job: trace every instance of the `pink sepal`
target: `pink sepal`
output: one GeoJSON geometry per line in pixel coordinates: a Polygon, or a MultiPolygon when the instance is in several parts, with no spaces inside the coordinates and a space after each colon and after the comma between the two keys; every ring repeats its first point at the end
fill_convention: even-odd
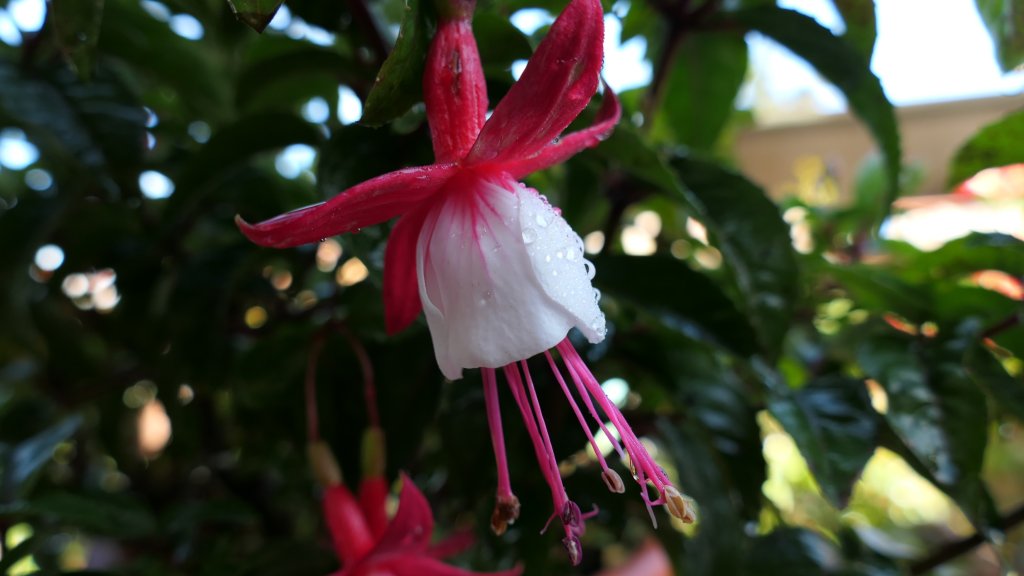
{"type": "Polygon", "coordinates": [[[388,334],[393,335],[405,329],[419,314],[422,309],[417,278],[416,248],[420,232],[428,210],[418,209],[402,216],[391,230],[386,247],[383,286],[383,296],[385,311],[385,323],[388,334]]]}
{"type": "Polygon", "coordinates": [[[424,77],[424,98],[436,162],[448,162],[462,159],[471,148],[484,123],[488,102],[484,76],[470,20],[462,19],[441,22],[429,49],[424,77]]]}
{"type": "Polygon", "coordinates": [[[453,164],[438,164],[427,166],[409,168],[385,174],[357,185],[339,194],[327,202],[305,207],[256,224],[249,224],[237,215],[236,224],[251,241],[262,246],[284,248],[318,241],[329,236],[354,231],[364,227],[386,221],[412,208],[436,192],[458,168],[453,164]]]}
{"type": "Polygon", "coordinates": [[[573,0],[553,24],[549,32],[529,61],[521,77],[497,106],[466,159],[467,163],[506,162],[513,159],[532,156],[553,141],[585,107],[597,89],[603,53],[603,12],[599,0],[573,0]]]}
{"type": "Polygon", "coordinates": [[[529,174],[563,162],[583,150],[597,145],[611,134],[621,117],[622,110],[619,100],[609,86],[605,85],[603,102],[592,125],[585,129],[568,134],[553,144],[543,148],[535,156],[510,161],[501,166],[515,179],[519,179],[529,174]]]}

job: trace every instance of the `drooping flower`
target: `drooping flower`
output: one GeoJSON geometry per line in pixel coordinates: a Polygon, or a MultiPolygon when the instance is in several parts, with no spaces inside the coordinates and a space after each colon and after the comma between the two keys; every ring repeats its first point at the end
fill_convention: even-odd
{"type": "Polygon", "coordinates": [[[486,405],[498,470],[497,501],[491,527],[499,535],[518,517],[519,503],[511,490],[498,404],[497,371],[502,371],[532,440],[538,462],[550,488],[555,513],[566,531],[563,542],[574,565],[580,561],[580,537],[587,514],[567,497],[526,360],[543,353],[598,457],[605,483],[613,492],[624,492],[624,485],[597,448],[587,416],[604,432],[622,458],[627,458],[646,505],[665,504],[672,514],[689,522],[694,518],[692,502],[672,486],[566,338],[573,327],[595,344],[605,337],[605,319],[592,286],[593,266],[585,260],[581,239],[542,195],[517,181],[529,173],[557,164],[608,136],[621,116],[620,104],[609,89],[592,127],[560,136],[597,91],[603,52],[603,13],[599,0],[572,0],[552,26],[519,79],[486,119],[487,97],[482,69],[471,25],[473,0],[455,0],[441,5],[439,26],[428,51],[424,93],[436,164],[396,171],[357,185],[324,203],[296,210],[252,226],[238,218],[239,227],[253,241],[263,246],[291,247],[399,217],[390,234],[385,256],[384,293],[388,332],[404,330],[423,310],[431,333],[438,364],[446,377],[458,380],[465,369],[482,368],[486,405]],[[653,498],[647,492],[649,483],[657,492],[653,498]]]}
{"type": "Polygon", "coordinates": [[[329,446],[320,439],[315,389],[316,364],[322,345],[322,339],[315,342],[310,354],[305,386],[308,427],[308,453],[314,477],[324,489],[323,513],[334,548],[342,566],[333,576],[520,576],[520,568],[496,573],[476,573],[445,564],[441,559],[463,551],[472,544],[472,539],[463,533],[431,545],[434,523],[433,514],[425,497],[408,476],[402,474],[399,506],[395,516],[389,520],[386,507],[389,489],[385,476],[385,441],[376,408],[376,396],[372,368],[364,348],[351,334],[346,333],[361,364],[369,425],[363,437],[362,479],[356,497],[345,484],[340,469],[329,446]]]}

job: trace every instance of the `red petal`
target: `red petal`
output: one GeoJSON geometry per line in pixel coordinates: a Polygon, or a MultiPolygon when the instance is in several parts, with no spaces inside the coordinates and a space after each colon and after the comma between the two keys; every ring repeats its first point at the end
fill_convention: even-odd
{"type": "Polygon", "coordinates": [[[373,548],[373,539],[366,521],[352,493],[343,485],[337,485],[328,488],[325,492],[323,502],[325,519],[336,551],[343,565],[347,566],[363,558],[373,548]]]}
{"type": "Polygon", "coordinates": [[[389,563],[386,568],[397,576],[505,576],[518,576],[523,571],[520,567],[508,571],[488,573],[474,572],[448,565],[438,560],[424,556],[406,556],[389,563]]]}
{"type": "Polygon", "coordinates": [[[432,512],[426,499],[422,493],[405,473],[401,474],[402,486],[398,511],[381,538],[373,552],[374,556],[395,552],[408,553],[421,553],[428,548],[434,525],[432,512]]]}
{"type": "Polygon", "coordinates": [[[385,532],[387,525],[387,517],[386,502],[389,491],[389,485],[383,477],[365,478],[361,483],[359,490],[359,505],[366,519],[371,533],[374,540],[378,539],[385,532]]]}
{"type": "Polygon", "coordinates": [[[411,209],[437,191],[456,170],[457,166],[450,164],[434,165],[410,168],[382,175],[357,185],[343,192],[326,202],[302,208],[253,225],[236,216],[236,223],[244,234],[256,244],[273,247],[289,247],[317,241],[332,235],[348,232],[385,221],[411,209]]]}
{"type": "Polygon", "coordinates": [[[419,292],[416,259],[416,248],[420,232],[428,211],[424,209],[410,212],[399,219],[389,235],[385,255],[383,293],[386,327],[389,335],[402,331],[418,316],[422,308],[419,292]]]}
{"type": "Polygon", "coordinates": [[[432,41],[428,54],[424,80],[424,96],[436,162],[449,162],[462,159],[473,145],[484,123],[488,102],[483,72],[476,44],[469,19],[442,21],[432,41]]]}
{"type": "Polygon", "coordinates": [[[467,158],[467,162],[504,162],[534,155],[561,133],[586,105],[597,89],[603,53],[603,12],[599,0],[572,0],[555,22],[531,59],[521,77],[495,109],[467,158]]]}
{"type": "Polygon", "coordinates": [[[517,160],[507,163],[501,167],[506,170],[517,180],[531,173],[560,163],[587,148],[594,147],[609,136],[620,119],[622,110],[618,99],[612,90],[606,85],[604,92],[604,99],[601,107],[598,112],[593,125],[585,129],[571,133],[560,139],[557,143],[544,147],[534,156],[521,160],[517,160]]]}

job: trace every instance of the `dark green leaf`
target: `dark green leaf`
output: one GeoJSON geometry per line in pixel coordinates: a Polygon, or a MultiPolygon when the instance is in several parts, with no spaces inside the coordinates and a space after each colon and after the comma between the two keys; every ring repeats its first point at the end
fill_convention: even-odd
{"type": "Polygon", "coordinates": [[[34,141],[56,155],[76,162],[90,173],[94,173],[108,190],[116,190],[116,184],[110,177],[110,171],[116,168],[134,168],[141,163],[145,140],[144,128],[145,114],[142,108],[110,74],[100,69],[92,81],[84,83],[69,70],[60,68],[39,73],[22,69],[7,61],[0,61],[0,107],[6,114],[18,119],[34,141]]]}
{"type": "Polygon", "coordinates": [[[830,375],[815,379],[796,392],[775,393],[768,401],[768,409],[794,439],[826,497],[840,509],[846,507],[852,492],[853,484],[874,452],[877,439],[877,416],[872,407],[863,381],[838,375],[830,375]]]}
{"type": "Polygon", "coordinates": [[[65,492],[50,492],[22,504],[17,508],[19,512],[54,519],[65,525],[78,527],[92,533],[127,538],[143,538],[156,532],[156,522],[149,510],[127,496],[99,493],[92,494],[65,492]]]}
{"type": "Polygon", "coordinates": [[[667,550],[682,564],[684,574],[738,574],[743,557],[736,553],[737,544],[744,539],[743,524],[738,514],[728,475],[723,473],[720,456],[713,451],[706,435],[692,422],[675,425],[666,420],[658,420],[658,431],[678,470],[680,487],[698,503],[698,530],[693,538],[683,538],[673,530],[658,530],[667,550]]]}
{"type": "Polygon", "coordinates": [[[154,90],[166,91],[171,101],[183,108],[189,122],[197,115],[207,121],[228,114],[229,98],[229,86],[220,67],[221,59],[202,43],[190,41],[174,33],[168,26],[147,14],[138,2],[108,1],[105,5],[104,15],[105,25],[99,40],[99,50],[101,54],[113,56],[115,60],[128,64],[134,71],[135,80],[143,84],[152,83],[154,90]]]}
{"type": "Polygon", "coordinates": [[[1024,3],[1019,0],[976,0],[978,9],[993,41],[996,55],[1001,67],[1004,72],[1008,72],[1024,64],[1024,3]]]}
{"type": "Polygon", "coordinates": [[[240,20],[257,32],[262,32],[273,18],[283,1],[284,0],[227,0],[229,5],[236,16],[240,20]]]}
{"type": "Polygon", "coordinates": [[[842,16],[846,27],[843,37],[863,55],[867,60],[871,59],[877,35],[877,30],[874,0],[833,0],[833,3],[842,16]]]}
{"type": "Polygon", "coordinates": [[[594,260],[599,273],[595,278],[596,285],[607,294],[627,300],[659,317],[669,326],[723,345],[744,357],[756,353],[757,345],[750,325],[732,302],[711,279],[678,260],[667,256],[636,257],[626,256],[604,256],[594,260]],[[641,277],[646,281],[637,281],[641,277]]]}
{"type": "Polygon", "coordinates": [[[174,215],[199,201],[220,176],[259,153],[277,150],[292,144],[318,145],[322,139],[321,132],[313,125],[291,114],[277,113],[265,113],[246,117],[233,124],[223,128],[192,158],[180,175],[174,178],[176,193],[169,198],[168,213],[174,215]]]}
{"type": "Polygon", "coordinates": [[[414,104],[422,99],[422,81],[427,43],[427,26],[420,7],[421,0],[408,0],[406,12],[395,46],[378,73],[376,81],[367,98],[363,111],[362,123],[373,126],[381,125],[402,115],[414,104]]]}
{"type": "Polygon", "coordinates": [[[885,418],[895,433],[927,470],[939,487],[951,495],[974,522],[985,523],[987,514],[984,488],[979,477],[987,440],[988,414],[985,398],[968,376],[961,363],[968,339],[932,340],[921,343],[904,336],[891,333],[865,339],[857,353],[858,361],[866,374],[879,382],[887,392],[888,404],[885,418]]]}
{"type": "Polygon", "coordinates": [[[747,554],[744,574],[748,576],[790,576],[798,574],[802,576],[824,575],[839,558],[834,545],[818,534],[809,530],[794,528],[780,528],[767,535],[754,539],[747,554]]]}
{"type": "Polygon", "coordinates": [[[969,348],[964,358],[964,364],[967,371],[981,389],[985,391],[991,398],[996,409],[1003,413],[1011,415],[1019,420],[1024,421],[1024,382],[1018,377],[1011,376],[992,353],[983,344],[976,344],[969,348]]]}
{"type": "Polygon", "coordinates": [[[675,141],[700,150],[708,151],[712,149],[733,111],[736,95],[746,75],[747,65],[747,47],[741,35],[724,32],[707,32],[687,36],[677,49],[671,72],[666,83],[660,107],[663,114],[654,117],[666,121],[670,130],[675,136],[675,141]]]}
{"type": "Polygon", "coordinates": [[[1024,162],[1024,152],[1020,144],[1024,139],[1024,109],[1010,114],[999,120],[986,126],[979,131],[958,150],[950,166],[947,185],[953,188],[986,168],[999,167],[1024,162]]]}
{"type": "Polygon", "coordinates": [[[849,44],[818,24],[811,18],[795,11],[769,6],[746,9],[734,15],[744,26],[765,34],[788,48],[812,65],[821,75],[834,84],[844,93],[852,110],[869,128],[884,156],[888,175],[889,192],[884,205],[878,207],[880,217],[888,212],[890,203],[900,192],[901,152],[899,135],[893,107],[886,97],[878,78],[871,72],[868,59],[849,44]]]}
{"type": "Polygon", "coordinates": [[[707,228],[713,241],[722,252],[724,262],[734,273],[737,286],[744,299],[745,309],[769,358],[777,355],[791,322],[794,301],[797,295],[799,272],[788,226],[782,219],[777,206],[765,195],[764,191],[739,174],[728,170],[717,164],[691,157],[681,157],[673,160],[671,164],[687,189],[686,196],[697,217],[707,228]]]}
{"type": "Polygon", "coordinates": [[[877,312],[893,312],[918,323],[928,320],[930,315],[930,308],[928,304],[927,293],[922,287],[913,285],[882,269],[861,265],[852,265],[840,266],[829,266],[829,274],[835,277],[848,291],[858,306],[877,312]]]}
{"type": "Polygon", "coordinates": [[[71,437],[83,423],[80,415],[72,415],[47,429],[9,449],[6,455],[2,472],[2,490],[0,490],[0,498],[10,499],[26,490],[29,482],[44,464],[50,460],[57,446],[71,437]]]}
{"type": "Polygon", "coordinates": [[[51,0],[48,4],[48,12],[61,50],[65,57],[74,67],[80,77],[87,78],[91,76],[103,13],[104,0],[51,0]]]}
{"type": "Polygon", "coordinates": [[[1010,235],[995,233],[973,233],[967,236],[948,242],[936,250],[928,252],[924,252],[909,246],[891,246],[897,259],[895,267],[904,276],[917,283],[933,281],[938,278],[947,279],[955,279],[973,272],[990,269],[1002,271],[1014,276],[1024,276],[1024,242],[1010,235]]]}
{"type": "Polygon", "coordinates": [[[249,64],[238,79],[237,98],[239,105],[247,110],[260,109],[294,110],[295,106],[303,104],[314,96],[323,96],[330,104],[337,101],[337,86],[339,82],[352,86],[358,86],[364,83],[364,79],[354,73],[356,68],[350,58],[334,49],[300,44],[292,49],[283,50],[273,55],[257,59],[249,64]]]}

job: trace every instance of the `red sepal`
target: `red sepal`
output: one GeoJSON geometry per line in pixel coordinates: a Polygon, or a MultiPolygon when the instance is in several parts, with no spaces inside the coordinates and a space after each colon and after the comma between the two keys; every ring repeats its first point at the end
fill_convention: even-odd
{"type": "Polygon", "coordinates": [[[373,538],[364,516],[354,496],[344,485],[335,485],[326,489],[323,500],[324,516],[336,551],[344,567],[357,562],[368,554],[373,547],[373,538]]]}
{"type": "Polygon", "coordinates": [[[603,54],[603,12],[599,0],[573,0],[553,24],[549,32],[529,61],[521,77],[497,106],[466,159],[468,163],[494,162],[499,163],[532,156],[553,141],[585,107],[597,89],[603,54]]]}
{"type": "Polygon", "coordinates": [[[428,211],[427,209],[418,209],[401,217],[392,229],[386,246],[383,285],[383,295],[387,334],[392,335],[403,330],[414,321],[422,309],[417,276],[416,251],[419,235],[428,211]]]}
{"type": "Polygon", "coordinates": [[[318,241],[327,237],[386,221],[407,211],[434,194],[458,168],[453,164],[440,164],[400,170],[382,175],[357,185],[343,192],[326,202],[295,210],[256,224],[249,224],[236,215],[236,224],[251,241],[262,246],[285,248],[318,241]]]}
{"type": "Polygon", "coordinates": [[[436,162],[450,162],[462,159],[471,148],[484,123],[488,102],[484,76],[470,20],[468,18],[441,22],[429,49],[424,77],[424,98],[436,162]]]}

